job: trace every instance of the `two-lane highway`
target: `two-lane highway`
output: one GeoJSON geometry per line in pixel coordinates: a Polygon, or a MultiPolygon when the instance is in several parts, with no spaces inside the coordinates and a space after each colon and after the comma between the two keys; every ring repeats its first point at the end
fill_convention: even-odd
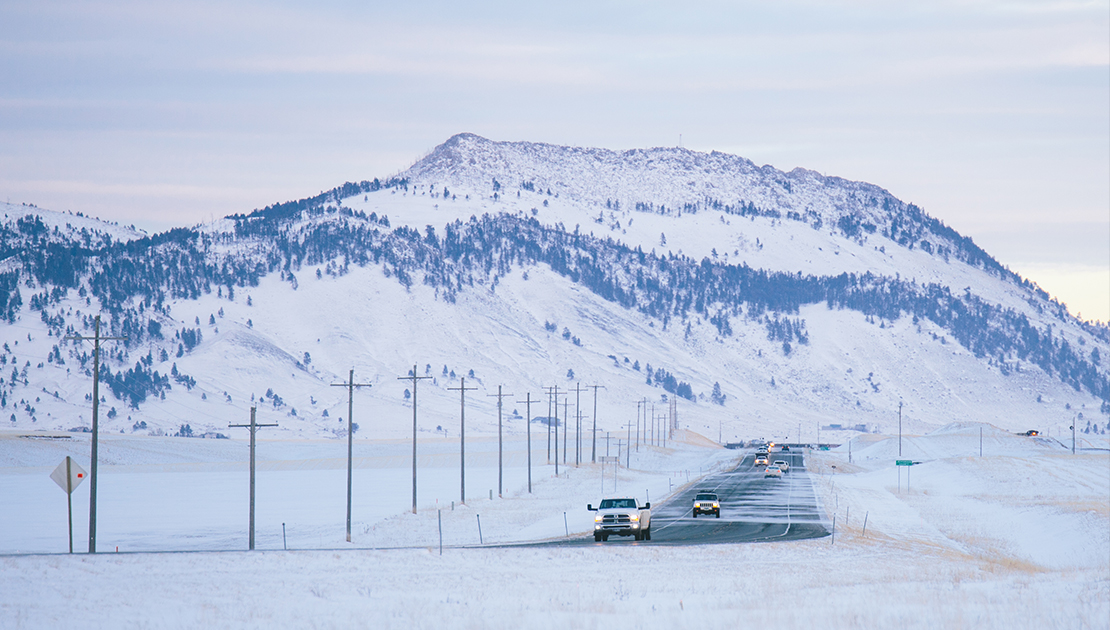
{"type": "Polygon", "coordinates": [[[648,544],[693,545],[704,544],[794,540],[827,536],[829,532],[818,509],[813,487],[801,452],[772,452],[769,460],[786,460],[791,467],[781,478],[764,478],[764,466],[754,466],[754,454],[746,455],[736,469],[708,476],[695,485],[663,502],[653,506],[651,525],[652,541],[635,542],[632,538],[611,537],[607,543],[595,543],[591,537],[552,543],[573,545],[648,544]],[[720,518],[704,514],[694,519],[692,512],[693,498],[697,493],[709,491],[718,494],[721,507],[720,518]]]}

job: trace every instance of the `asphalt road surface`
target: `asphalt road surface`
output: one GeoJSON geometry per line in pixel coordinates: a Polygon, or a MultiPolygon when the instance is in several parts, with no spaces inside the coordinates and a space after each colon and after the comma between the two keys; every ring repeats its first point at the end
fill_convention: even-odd
{"type": "Polygon", "coordinates": [[[692,545],[724,543],[781,541],[823,537],[830,534],[820,515],[811,481],[804,467],[804,459],[801,453],[772,452],[770,461],[786,460],[791,466],[781,478],[764,478],[764,466],[754,466],[754,454],[748,454],[735,469],[708,476],[694,486],[664,502],[652,505],[651,540],[637,542],[631,537],[611,536],[607,542],[596,543],[591,536],[550,543],[560,545],[606,545],[621,544],[644,545],[692,545]],[[720,499],[721,513],[719,518],[709,515],[700,515],[695,519],[692,514],[693,497],[703,491],[715,492],[720,499]]]}

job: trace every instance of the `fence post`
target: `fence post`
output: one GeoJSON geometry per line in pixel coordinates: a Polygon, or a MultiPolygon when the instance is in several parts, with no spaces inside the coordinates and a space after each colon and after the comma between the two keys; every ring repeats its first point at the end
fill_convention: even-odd
{"type": "Polygon", "coordinates": [[[869,511],[865,513],[865,522],[864,522],[862,535],[865,536],[868,517],[869,515],[869,511]]]}
{"type": "Polygon", "coordinates": [[[439,534],[439,555],[443,556],[442,555],[443,547],[442,524],[442,510],[438,508],[437,513],[438,526],[439,534]]]}
{"type": "Polygon", "coordinates": [[[564,520],[566,536],[570,537],[569,536],[569,526],[567,520],[567,514],[564,510],[564,520]]]}
{"type": "Polygon", "coordinates": [[[480,514],[476,514],[477,519],[478,531],[480,539],[480,544],[484,544],[481,527],[480,518],[480,514]]]}

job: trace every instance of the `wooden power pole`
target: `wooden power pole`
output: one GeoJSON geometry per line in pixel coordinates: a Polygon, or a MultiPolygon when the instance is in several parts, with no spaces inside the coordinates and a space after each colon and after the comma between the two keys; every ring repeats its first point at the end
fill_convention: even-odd
{"type": "Polygon", "coordinates": [[[100,342],[108,340],[126,340],[128,337],[104,337],[100,335],[101,317],[97,315],[94,321],[94,336],[75,336],[67,337],[68,340],[93,340],[94,346],[92,427],[91,444],[90,491],[89,531],[88,536],[88,553],[96,553],[96,536],[98,461],[98,426],[99,390],[100,342]]]}
{"type": "Polygon", "coordinates": [[[352,367],[350,371],[348,383],[343,383],[331,384],[332,387],[344,387],[348,388],[348,426],[347,489],[346,534],[346,541],[351,543],[352,494],[353,442],[353,392],[356,387],[371,387],[373,384],[355,384],[353,376],[354,371],[352,367]]]}
{"type": "Polygon", "coordinates": [[[256,465],[256,429],[263,427],[277,427],[277,423],[265,424],[257,424],[256,419],[256,407],[252,406],[250,410],[250,424],[229,425],[229,428],[250,428],[250,443],[249,468],[250,472],[249,493],[249,550],[255,550],[255,509],[256,465]]]}
{"type": "Polygon", "coordinates": [[[401,377],[397,377],[397,380],[412,380],[413,433],[412,444],[412,511],[415,515],[417,511],[417,385],[419,380],[431,379],[433,377],[428,376],[420,377],[417,376],[417,366],[415,363],[410,375],[401,377]]]}
{"type": "Polygon", "coordinates": [[[532,494],[532,464],[531,460],[532,456],[530,422],[531,424],[531,414],[530,407],[532,403],[530,393],[526,393],[526,401],[517,401],[518,403],[522,402],[526,404],[526,416],[527,438],[527,464],[528,472],[527,476],[528,482],[528,492],[532,494]]]}
{"type": "Polygon", "coordinates": [[[461,377],[460,387],[447,389],[451,391],[460,391],[460,503],[465,504],[465,392],[477,390],[476,386],[468,388],[465,385],[465,377],[461,377]]]}
{"type": "Polygon", "coordinates": [[[498,385],[498,394],[491,394],[487,396],[497,397],[498,419],[498,495],[501,499],[503,492],[503,449],[502,426],[502,400],[504,396],[510,396],[513,394],[502,394],[502,385],[498,385]]]}

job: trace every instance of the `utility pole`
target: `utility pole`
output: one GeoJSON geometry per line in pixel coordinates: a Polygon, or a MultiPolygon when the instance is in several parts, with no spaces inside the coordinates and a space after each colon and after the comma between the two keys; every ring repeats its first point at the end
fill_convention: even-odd
{"type": "MultiPolygon", "coordinates": [[[[651,432],[650,443],[653,447],[655,444],[655,425],[656,419],[654,409],[654,403],[651,403],[651,432]]],[[[646,433],[646,425],[645,427],[645,435],[646,433]]]]}
{"type": "Polygon", "coordinates": [[[526,401],[517,401],[518,403],[523,402],[526,404],[526,414],[527,442],[528,492],[532,494],[532,464],[531,459],[532,455],[531,442],[531,434],[530,430],[531,416],[530,407],[532,402],[530,398],[530,393],[526,393],[526,401]]]}
{"type": "Polygon", "coordinates": [[[104,337],[100,335],[101,317],[97,315],[94,321],[94,336],[72,336],[65,339],[70,340],[94,340],[93,395],[91,449],[89,529],[88,540],[88,553],[96,553],[96,512],[98,457],[98,424],[99,390],[100,342],[108,340],[126,340],[128,337],[104,337]]]}
{"type": "Polygon", "coordinates": [[[346,538],[347,542],[351,542],[352,487],[353,449],[353,392],[356,387],[372,387],[372,384],[355,384],[353,377],[353,367],[349,375],[349,383],[330,384],[334,387],[344,387],[348,388],[349,397],[348,402],[348,435],[347,480],[347,501],[346,524],[346,538]]]}
{"type": "Polygon", "coordinates": [[[597,445],[597,390],[605,386],[595,385],[586,387],[592,388],[594,392],[593,421],[591,463],[596,463],[597,445]]]}
{"type": "MultiPolygon", "coordinates": [[[[627,430],[626,451],[626,468],[630,468],[631,441],[631,423],[626,423],[627,430]]],[[[619,451],[618,449],[618,463],[619,461],[619,451]]]]}
{"type": "Polygon", "coordinates": [[[1072,417],[1071,424],[1071,442],[1071,453],[1072,455],[1076,454],[1076,421],[1072,417]]]}
{"type": "Polygon", "coordinates": [[[465,392],[477,390],[476,387],[467,388],[465,385],[465,377],[461,377],[460,387],[456,388],[448,388],[449,391],[460,391],[460,503],[465,504],[465,392]]]}
{"type": "Polygon", "coordinates": [[[899,457],[903,456],[902,455],[902,408],[903,404],[900,400],[899,405],[899,457]]]}
{"type": "MultiPolygon", "coordinates": [[[[563,448],[563,460],[564,466],[566,465],[568,456],[568,442],[569,426],[568,422],[569,408],[569,391],[567,394],[567,399],[564,403],[563,425],[564,429],[563,448]]],[[[556,437],[556,442],[558,442],[557,435],[556,437]]],[[[558,455],[556,455],[556,459],[558,459],[558,455]]]]}
{"type": "Polygon", "coordinates": [[[503,396],[510,396],[513,394],[502,394],[502,385],[498,385],[498,393],[487,395],[492,397],[496,396],[498,400],[497,404],[498,412],[498,495],[501,499],[503,492],[503,453],[502,430],[502,400],[503,396]]]}
{"type": "Polygon", "coordinates": [[[559,402],[557,397],[561,395],[567,396],[567,393],[559,394],[557,385],[547,389],[549,397],[548,440],[548,450],[549,464],[551,460],[552,430],[552,424],[554,424],[554,453],[555,475],[558,478],[559,470],[558,427],[559,426],[558,411],[559,402]],[[554,416],[550,415],[552,405],[554,408],[554,416]]]}
{"type": "Polygon", "coordinates": [[[639,451],[640,433],[640,408],[643,401],[637,401],[637,406],[636,429],[636,448],[637,452],[639,451]]]}
{"type": "Polygon", "coordinates": [[[579,467],[581,458],[580,454],[581,450],[581,418],[580,395],[583,390],[580,383],[576,383],[575,394],[576,392],[576,449],[575,466],[579,467]]]}
{"type": "Polygon", "coordinates": [[[256,442],[256,432],[259,427],[277,427],[277,423],[265,424],[257,424],[256,419],[256,409],[253,405],[250,410],[250,424],[229,425],[229,428],[250,428],[250,447],[249,464],[250,472],[249,495],[249,550],[255,550],[255,488],[256,468],[255,464],[256,442]]]}
{"type": "Polygon", "coordinates": [[[397,377],[397,380],[412,380],[413,435],[412,444],[412,511],[415,515],[417,511],[417,385],[419,381],[433,378],[429,376],[417,377],[417,366],[415,363],[410,375],[402,377],[397,377]]]}
{"type": "MultiPolygon", "coordinates": [[[[546,388],[548,396],[547,429],[547,459],[549,464],[551,463],[552,453],[552,411],[553,401],[557,401],[558,391],[557,385],[546,388]]],[[[554,416],[557,422],[558,411],[556,402],[554,405],[554,416]]],[[[557,450],[557,441],[556,443],[556,452],[557,450]]]]}
{"type": "Polygon", "coordinates": [[[668,414],[663,439],[663,446],[666,447],[666,443],[668,439],[673,439],[673,430],[674,432],[677,416],[677,396],[670,400],[668,414]]]}

